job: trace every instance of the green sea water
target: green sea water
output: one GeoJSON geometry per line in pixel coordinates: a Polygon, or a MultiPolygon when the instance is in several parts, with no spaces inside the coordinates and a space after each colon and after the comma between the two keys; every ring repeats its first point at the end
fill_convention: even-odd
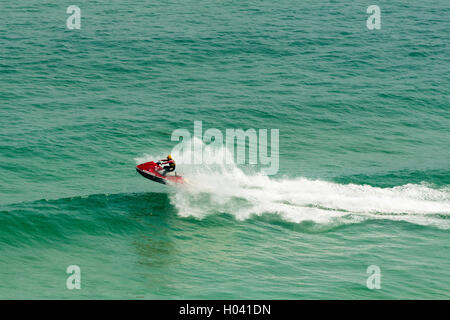
{"type": "Polygon", "coordinates": [[[450,49],[450,3],[446,1],[284,1],[75,1],[0,1],[0,299],[446,299],[450,299],[450,49]],[[159,185],[135,174],[135,164],[167,155],[177,142],[171,141],[172,131],[183,128],[193,132],[194,121],[202,121],[203,129],[279,129],[279,171],[266,177],[241,167],[177,166],[192,184],[178,187],[159,185]],[[81,8],[81,30],[66,29],[67,7],[73,4],[81,8]],[[381,30],[368,30],[366,7],[375,4],[381,8],[381,30]],[[67,266],[76,265],[81,268],[81,290],[67,290],[67,266]],[[381,270],[381,288],[369,290],[367,268],[373,264],[381,270]]]}

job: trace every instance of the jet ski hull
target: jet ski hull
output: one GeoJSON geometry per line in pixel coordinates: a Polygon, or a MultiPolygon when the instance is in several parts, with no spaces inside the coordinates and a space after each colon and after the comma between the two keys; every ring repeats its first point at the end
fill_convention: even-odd
{"type": "Polygon", "coordinates": [[[183,178],[180,176],[167,175],[165,176],[159,173],[158,171],[163,169],[158,164],[152,161],[141,164],[137,166],[136,167],[137,172],[147,179],[163,184],[172,183],[183,183],[183,178]]]}

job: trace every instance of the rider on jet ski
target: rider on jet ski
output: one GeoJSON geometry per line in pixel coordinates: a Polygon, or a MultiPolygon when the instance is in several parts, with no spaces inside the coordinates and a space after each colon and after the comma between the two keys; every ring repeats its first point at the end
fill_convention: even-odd
{"type": "Polygon", "coordinates": [[[157,162],[157,164],[162,165],[160,164],[167,165],[163,167],[164,171],[162,173],[163,177],[164,176],[168,173],[166,172],[171,172],[175,171],[176,165],[175,161],[173,160],[171,155],[169,154],[166,159],[162,159],[157,162]]]}

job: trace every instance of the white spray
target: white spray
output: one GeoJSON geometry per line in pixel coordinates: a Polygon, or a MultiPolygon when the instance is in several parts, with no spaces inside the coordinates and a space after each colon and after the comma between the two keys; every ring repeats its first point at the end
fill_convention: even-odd
{"type": "MultiPolygon", "coordinates": [[[[247,219],[254,215],[269,213],[279,215],[283,220],[296,223],[311,221],[318,223],[353,223],[370,219],[381,219],[400,220],[423,225],[432,225],[445,229],[450,229],[450,220],[446,217],[450,215],[450,188],[435,189],[425,184],[408,184],[391,188],[381,188],[368,185],[342,184],[318,180],[312,180],[300,177],[295,179],[283,178],[278,179],[259,174],[246,173],[234,164],[216,164],[209,157],[222,158],[223,154],[228,152],[225,148],[215,149],[209,145],[203,145],[203,154],[204,164],[195,166],[177,165],[184,176],[190,180],[189,184],[173,188],[170,197],[180,216],[202,218],[210,214],[228,213],[240,220],[247,219]]],[[[140,162],[153,160],[150,155],[136,160],[140,162]]],[[[175,159],[186,155],[172,154],[175,159]]]]}

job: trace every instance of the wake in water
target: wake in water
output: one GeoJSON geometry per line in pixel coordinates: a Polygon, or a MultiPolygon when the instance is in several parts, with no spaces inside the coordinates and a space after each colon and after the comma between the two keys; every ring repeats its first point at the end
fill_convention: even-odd
{"type": "MultiPolygon", "coordinates": [[[[208,215],[218,213],[228,213],[240,220],[267,213],[279,215],[285,221],[297,223],[308,221],[322,224],[333,223],[339,224],[360,222],[369,219],[379,219],[400,220],[423,225],[431,225],[444,229],[450,229],[450,187],[436,189],[426,184],[408,184],[391,188],[380,188],[367,185],[343,184],[303,178],[283,178],[277,179],[258,174],[246,173],[234,164],[215,163],[210,165],[190,166],[179,165],[182,169],[182,173],[191,183],[174,188],[170,195],[171,202],[177,209],[180,216],[202,218],[208,215]]],[[[212,163],[217,159],[223,159],[228,150],[212,150],[210,146],[204,145],[203,161],[212,163]]],[[[136,160],[141,162],[156,158],[147,156],[136,160]]],[[[175,159],[186,155],[174,154],[175,159]]]]}

